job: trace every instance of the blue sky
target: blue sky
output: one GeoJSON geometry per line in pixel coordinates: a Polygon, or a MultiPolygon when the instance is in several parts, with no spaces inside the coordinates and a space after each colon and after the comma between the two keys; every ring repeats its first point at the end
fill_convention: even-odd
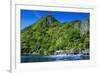
{"type": "Polygon", "coordinates": [[[51,11],[45,11],[31,10],[21,10],[21,15],[20,13],[21,21],[21,29],[22,29],[34,23],[42,17],[40,16],[44,16],[51,15],[61,22],[63,23],[63,22],[75,20],[81,20],[81,21],[85,19],[90,17],[90,14],[88,13],[84,13],[80,12],[82,13],[78,12],[65,12],[51,11]]]}

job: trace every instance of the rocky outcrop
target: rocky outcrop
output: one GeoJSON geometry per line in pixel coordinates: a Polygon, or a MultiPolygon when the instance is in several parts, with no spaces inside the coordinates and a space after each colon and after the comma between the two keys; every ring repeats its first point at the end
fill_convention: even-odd
{"type": "Polygon", "coordinates": [[[86,32],[84,31],[88,31],[90,27],[90,24],[89,19],[87,19],[83,21],[82,22],[80,26],[80,34],[82,35],[86,32]]]}
{"type": "Polygon", "coordinates": [[[61,23],[52,16],[51,15],[45,16],[41,18],[43,21],[41,23],[45,25],[46,24],[51,24],[55,22],[61,23]]]}

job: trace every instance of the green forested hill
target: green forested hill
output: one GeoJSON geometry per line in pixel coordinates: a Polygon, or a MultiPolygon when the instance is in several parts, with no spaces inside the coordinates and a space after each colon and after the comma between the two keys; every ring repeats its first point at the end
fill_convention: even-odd
{"type": "Polygon", "coordinates": [[[84,34],[82,35],[80,35],[80,30],[81,22],[80,20],[76,20],[74,21],[61,23],[56,19],[52,16],[48,15],[50,16],[45,16],[41,17],[38,21],[31,25],[21,30],[21,54],[27,53],[31,53],[30,54],[34,52],[39,53],[41,55],[48,55],[52,54],[57,50],[62,50],[79,49],[88,48],[89,50],[89,30],[84,31],[84,34]]]}

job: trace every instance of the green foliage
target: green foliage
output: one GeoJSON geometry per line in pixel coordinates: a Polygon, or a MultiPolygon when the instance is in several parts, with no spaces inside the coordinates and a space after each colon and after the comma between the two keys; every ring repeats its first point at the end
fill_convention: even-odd
{"type": "Polygon", "coordinates": [[[55,19],[51,16],[44,16],[35,23],[27,27],[22,30],[21,31],[21,54],[29,53],[30,54],[34,52],[39,54],[42,55],[48,55],[52,54],[57,50],[61,50],[74,49],[78,49],[89,48],[89,31],[86,31],[84,35],[82,36],[80,36],[80,21],[76,20],[78,21],[76,21],[61,23],[55,19]],[[51,17],[51,22],[48,21],[50,20],[45,20],[49,17],[51,17]]]}

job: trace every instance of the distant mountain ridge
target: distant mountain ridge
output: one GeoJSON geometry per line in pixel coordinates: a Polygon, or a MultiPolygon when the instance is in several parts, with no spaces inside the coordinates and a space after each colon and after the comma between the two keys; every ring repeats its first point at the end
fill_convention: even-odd
{"type": "Polygon", "coordinates": [[[59,24],[67,24],[65,23],[69,24],[67,23],[71,24],[69,23],[73,24],[73,27],[79,28],[84,30],[82,31],[86,30],[89,30],[89,19],[88,18],[82,21],[78,20],[74,20],[69,22],[66,22],[62,23],[56,19],[51,15],[46,15],[48,16],[43,16],[37,21],[33,24],[27,27],[26,26],[23,30],[26,28],[27,28],[35,24],[43,25],[48,24],[58,23],[59,24]]]}

